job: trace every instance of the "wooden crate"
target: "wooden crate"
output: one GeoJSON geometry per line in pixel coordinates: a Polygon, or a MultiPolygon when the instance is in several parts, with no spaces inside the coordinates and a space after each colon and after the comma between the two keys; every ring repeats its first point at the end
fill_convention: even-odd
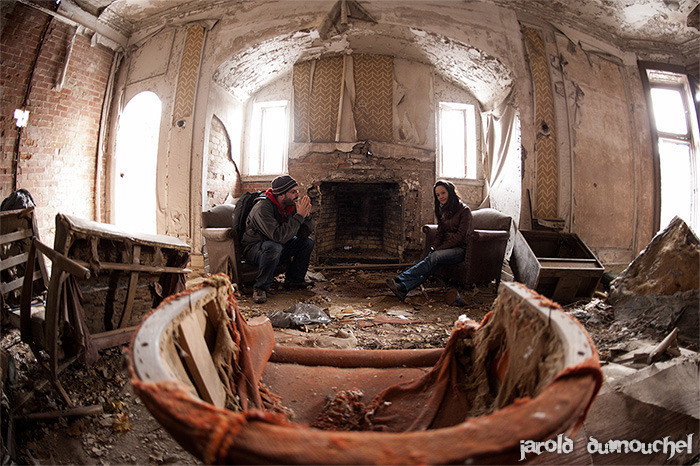
{"type": "Polygon", "coordinates": [[[576,234],[551,231],[532,231],[523,230],[516,233],[510,264],[515,280],[529,287],[561,304],[569,303],[581,299],[589,299],[595,290],[605,269],[594,254],[576,234]]]}

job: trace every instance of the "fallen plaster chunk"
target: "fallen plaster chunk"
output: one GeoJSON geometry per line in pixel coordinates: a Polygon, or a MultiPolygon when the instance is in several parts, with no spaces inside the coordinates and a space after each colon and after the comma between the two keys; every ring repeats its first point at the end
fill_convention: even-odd
{"type": "Polygon", "coordinates": [[[697,350],[700,337],[698,318],[698,303],[700,299],[700,240],[681,218],[675,217],[664,231],[655,236],[644,251],[612,282],[607,302],[614,307],[615,319],[622,323],[646,324],[659,336],[664,337],[677,326],[679,343],[697,350]]]}
{"type": "Polygon", "coordinates": [[[612,282],[608,302],[614,305],[636,295],[673,295],[679,292],[698,290],[699,286],[700,254],[700,240],[681,218],[675,217],[664,231],[654,237],[645,250],[612,282]]]}

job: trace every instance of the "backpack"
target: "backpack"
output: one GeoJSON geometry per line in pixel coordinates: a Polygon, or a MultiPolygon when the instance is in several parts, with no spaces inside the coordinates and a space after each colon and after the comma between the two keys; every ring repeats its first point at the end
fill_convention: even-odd
{"type": "Polygon", "coordinates": [[[265,194],[265,191],[257,191],[253,192],[247,192],[241,195],[235,205],[232,222],[239,239],[242,239],[246,226],[246,220],[252,208],[257,201],[264,198],[265,194]]]}
{"type": "Polygon", "coordinates": [[[36,205],[31,195],[27,190],[22,188],[12,193],[8,197],[4,199],[0,205],[0,211],[5,211],[28,208],[29,207],[35,207],[36,205]]]}

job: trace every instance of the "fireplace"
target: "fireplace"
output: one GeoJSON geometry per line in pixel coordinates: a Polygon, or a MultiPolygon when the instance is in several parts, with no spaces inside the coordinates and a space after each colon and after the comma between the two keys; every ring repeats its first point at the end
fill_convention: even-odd
{"type": "Polygon", "coordinates": [[[317,216],[315,237],[317,260],[323,263],[352,262],[379,263],[388,263],[399,262],[404,241],[403,200],[398,183],[384,182],[379,183],[361,182],[334,182],[320,182],[320,208],[317,216]]]}

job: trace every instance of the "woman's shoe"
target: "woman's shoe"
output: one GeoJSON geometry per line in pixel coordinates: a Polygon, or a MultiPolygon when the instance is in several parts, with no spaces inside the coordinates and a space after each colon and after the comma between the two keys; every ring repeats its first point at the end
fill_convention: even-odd
{"type": "Polygon", "coordinates": [[[404,285],[398,282],[394,279],[387,279],[386,282],[388,287],[399,300],[402,301],[404,300],[407,294],[404,285]]]}

